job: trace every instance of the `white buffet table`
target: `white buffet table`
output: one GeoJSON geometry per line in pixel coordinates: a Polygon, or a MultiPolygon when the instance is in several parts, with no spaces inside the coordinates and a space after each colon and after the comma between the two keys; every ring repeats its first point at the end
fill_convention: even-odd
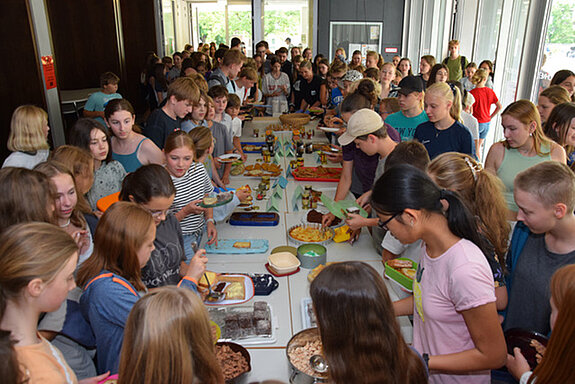
{"type": "MultiPolygon", "coordinates": [[[[266,380],[277,380],[288,383],[290,371],[285,351],[288,342],[293,335],[303,329],[301,309],[301,300],[309,296],[309,284],[307,277],[309,270],[303,268],[297,273],[287,277],[275,277],[280,286],[268,296],[256,296],[246,304],[256,301],[265,301],[269,303],[277,322],[275,343],[256,346],[247,346],[252,359],[252,371],[242,376],[239,382],[250,383],[266,380]]],[[[283,199],[279,214],[280,218],[279,225],[272,227],[231,226],[227,223],[218,223],[218,238],[255,239],[267,239],[269,243],[268,253],[260,254],[234,255],[209,255],[208,269],[217,272],[268,273],[265,267],[270,251],[277,246],[288,245],[297,246],[288,242],[287,229],[301,222],[308,211],[292,212],[291,201],[294,189],[298,185],[310,185],[333,198],[335,194],[336,183],[323,183],[299,182],[290,177],[287,188],[282,191],[283,199]]],[[[367,262],[383,275],[384,268],[381,259],[373,247],[369,232],[364,228],[359,238],[354,244],[330,242],[327,246],[327,262],[352,260],[367,262]]],[[[269,118],[248,122],[244,128],[242,141],[260,142],[265,140],[265,126],[279,121],[269,118]],[[253,127],[260,128],[260,137],[253,138],[253,127]]],[[[248,184],[255,190],[260,179],[237,176],[231,178],[230,187],[236,188],[248,184]]],[[[398,319],[404,337],[409,344],[412,340],[412,324],[406,316],[398,319]]],[[[386,284],[392,301],[399,298],[394,284],[386,280],[386,284]]],[[[305,166],[317,166],[314,155],[304,155],[305,166]]],[[[303,141],[328,142],[321,131],[317,131],[313,139],[303,141]]],[[[257,158],[261,158],[260,154],[248,154],[247,164],[253,164],[257,158]]],[[[254,195],[254,204],[260,206],[260,211],[265,211],[267,201],[256,201],[254,195]]],[[[286,167],[293,158],[284,158],[281,165],[285,173],[286,167]]],[[[291,134],[283,133],[275,133],[287,135],[291,138],[291,134]]],[[[308,127],[316,125],[313,121],[308,127]]]]}

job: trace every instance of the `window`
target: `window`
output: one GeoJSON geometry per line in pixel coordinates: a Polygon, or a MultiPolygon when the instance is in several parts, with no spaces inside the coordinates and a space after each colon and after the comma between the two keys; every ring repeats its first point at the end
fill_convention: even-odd
{"type": "Polygon", "coordinates": [[[311,0],[262,0],[263,26],[263,39],[267,41],[272,52],[282,47],[299,46],[304,48],[308,47],[312,48],[311,15],[311,0]],[[286,37],[291,39],[289,46],[286,42],[286,37]]]}

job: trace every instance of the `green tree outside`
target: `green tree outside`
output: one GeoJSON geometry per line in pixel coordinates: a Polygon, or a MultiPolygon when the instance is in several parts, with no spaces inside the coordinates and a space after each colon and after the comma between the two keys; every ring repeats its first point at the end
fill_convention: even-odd
{"type": "Polygon", "coordinates": [[[551,13],[551,17],[548,29],[547,39],[547,43],[566,44],[572,44],[575,40],[575,25],[574,20],[575,4],[571,3],[564,3],[562,4],[555,4],[552,9],[551,13]]]}

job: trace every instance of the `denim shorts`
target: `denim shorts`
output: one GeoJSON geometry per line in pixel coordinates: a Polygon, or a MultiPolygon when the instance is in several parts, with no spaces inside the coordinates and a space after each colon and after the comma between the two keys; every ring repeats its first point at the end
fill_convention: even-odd
{"type": "Polygon", "coordinates": [[[488,133],[490,126],[490,122],[486,122],[488,123],[478,123],[478,127],[479,137],[481,139],[485,139],[488,133]]]}
{"type": "Polygon", "coordinates": [[[192,242],[196,242],[197,249],[200,249],[200,245],[203,235],[204,230],[202,229],[197,232],[189,234],[183,234],[184,248],[185,255],[186,261],[185,259],[186,264],[189,264],[195,253],[191,245],[192,242]]]}

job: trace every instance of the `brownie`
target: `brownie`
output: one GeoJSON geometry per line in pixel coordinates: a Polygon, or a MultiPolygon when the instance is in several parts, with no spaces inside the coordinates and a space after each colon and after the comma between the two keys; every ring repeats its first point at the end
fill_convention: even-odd
{"type": "Polygon", "coordinates": [[[256,331],[257,335],[271,335],[271,321],[269,320],[258,320],[256,323],[256,331]]]}
{"type": "Polygon", "coordinates": [[[259,302],[254,302],[254,311],[263,310],[267,311],[268,310],[268,306],[266,302],[264,301],[257,301],[259,302]]]}
{"type": "Polygon", "coordinates": [[[238,320],[240,328],[245,329],[245,328],[249,328],[253,326],[253,315],[250,313],[240,313],[239,316],[238,320]]]}
{"type": "Polygon", "coordinates": [[[254,319],[257,323],[258,320],[265,320],[269,319],[269,312],[266,310],[255,310],[253,314],[254,314],[254,319]]]}

